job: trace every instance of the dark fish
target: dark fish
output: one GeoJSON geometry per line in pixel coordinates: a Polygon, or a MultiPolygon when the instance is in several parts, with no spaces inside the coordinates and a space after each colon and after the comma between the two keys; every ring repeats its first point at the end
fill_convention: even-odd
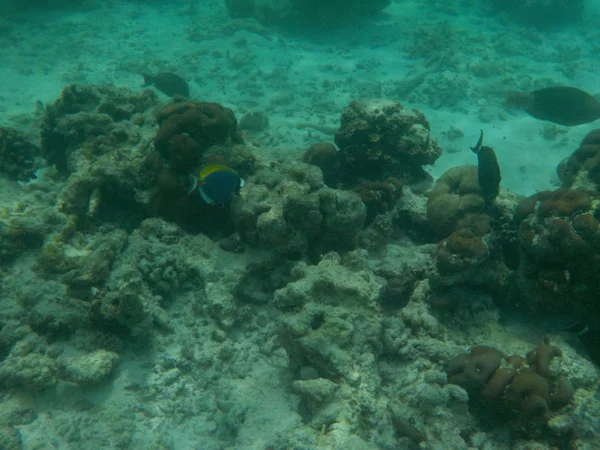
{"type": "Polygon", "coordinates": [[[600,118],[600,100],[582,90],[572,87],[559,86],[555,87],[545,88],[528,93],[518,92],[509,92],[506,96],[506,106],[523,109],[535,118],[548,121],[566,126],[574,126],[592,122],[600,118]]]}
{"type": "Polygon", "coordinates": [[[500,169],[495,152],[491,147],[482,146],[483,140],[483,131],[481,131],[480,137],[475,147],[471,147],[471,150],[478,156],[478,183],[485,201],[489,204],[498,196],[501,177],[500,169]]]}
{"type": "Polygon", "coordinates": [[[589,325],[584,320],[580,320],[567,327],[557,330],[576,334],[583,345],[586,349],[591,359],[596,365],[600,366],[600,328],[589,325]]]}
{"type": "Polygon", "coordinates": [[[144,78],[144,82],[143,87],[154,85],[158,90],[171,97],[178,95],[186,97],[190,97],[189,87],[186,81],[177,75],[169,72],[163,72],[156,75],[152,75],[141,73],[144,78]]]}

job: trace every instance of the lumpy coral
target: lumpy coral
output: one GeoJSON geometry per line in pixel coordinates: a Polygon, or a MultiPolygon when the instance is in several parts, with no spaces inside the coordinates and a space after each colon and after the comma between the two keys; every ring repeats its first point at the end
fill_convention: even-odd
{"type": "Polygon", "coordinates": [[[135,126],[133,119],[158,103],[156,95],[150,89],[139,94],[124,88],[109,86],[81,85],[70,85],[63,90],[62,95],[54,104],[48,106],[41,127],[41,143],[42,155],[61,172],[71,172],[76,169],[82,158],[97,158],[114,151],[116,146],[135,143],[140,137],[134,132],[135,126]]]}
{"type": "Polygon", "coordinates": [[[472,398],[477,398],[492,406],[520,412],[523,417],[529,420],[543,419],[549,411],[556,411],[568,405],[573,398],[574,390],[568,379],[551,372],[550,367],[551,360],[562,355],[559,348],[543,343],[527,355],[526,362],[529,367],[525,367],[523,358],[514,356],[508,357],[497,349],[486,346],[474,346],[468,354],[459,355],[449,362],[447,369],[449,383],[456,384],[464,388],[472,398]]]}
{"type": "Polygon", "coordinates": [[[232,204],[232,213],[238,233],[245,242],[265,248],[278,249],[278,251],[311,251],[345,250],[352,249],[357,245],[358,235],[365,223],[366,209],[359,196],[354,192],[324,187],[322,172],[315,167],[304,163],[296,163],[279,167],[277,171],[269,170],[258,171],[254,177],[246,183],[239,196],[232,204]]]}
{"type": "Polygon", "coordinates": [[[366,224],[371,223],[376,216],[391,211],[397,201],[402,195],[402,181],[393,178],[389,178],[380,182],[372,182],[364,181],[352,190],[359,194],[361,199],[365,205],[367,210],[366,224]]]}
{"type": "Polygon", "coordinates": [[[437,253],[437,263],[438,271],[442,274],[454,273],[463,271],[472,267],[478,266],[488,258],[490,254],[488,246],[482,237],[476,235],[473,231],[466,229],[460,229],[453,233],[438,244],[437,253]]]}
{"type": "Polygon", "coordinates": [[[477,235],[482,236],[490,231],[489,216],[484,212],[486,204],[477,182],[477,168],[473,166],[458,166],[448,170],[438,179],[434,188],[429,195],[427,207],[427,217],[429,225],[439,236],[446,237],[456,230],[464,228],[470,229],[477,235]]]}
{"type": "Polygon", "coordinates": [[[216,103],[187,101],[170,105],[160,112],[158,119],[159,129],[155,138],[155,147],[158,152],[178,174],[188,174],[200,165],[203,153],[211,146],[224,143],[230,139],[237,143],[242,143],[243,139],[235,117],[232,111],[216,103]]]}
{"type": "Polygon", "coordinates": [[[322,170],[325,183],[330,187],[334,187],[337,183],[340,164],[337,148],[332,143],[320,142],[319,143],[313,144],[304,154],[302,159],[305,163],[314,165],[318,167],[322,170]]]}
{"type": "Polygon", "coordinates": [[[527,258],[523,259],[521,283],[528,294],[527,301],[530,305],[543,304],[546,311],[557,312],[569,312],[573,308],[586,314],[599,313],[593,302],[594,292],[598,292],[600,285],[597,276],[600,266],[600,194],[590,191],[560,189],[541,192],[522,201],[517,208],[515,218],[518,224],[518,236],[521,247],[527,258]]]}
{"type": "Polygon", "coordinates": [[[515,212],[515,221],[518,225],[518,239],[523,255],[520,259],[517,278],[522,300],[521,306],[552,316],[561,317],[572,317],[591,327],[579,337],[588,349],[592,358],[597,358],[597,332],[594,325],[600,321],[600,310],[597,300],[600,284],[598,277],[600,269],[600,196],[597,192],[569,189],[559,189],[554,191],[544,191],[522,200],[515,212]]]}
{"type": "Polygon", "coordinates": [[[392,177],[407,183],[419,182],[430,178],[422,166],[433,164],[441,154],[442,150],[435,138],[430,135],[430,125],[423,113],[414,109],[406,109],[400,102],[385,100],[367,100],[365,101],[354,101],[343,112],[340,127],[335,136],[335,143],[339,147],[340,171],[340,179],[343,185],[351,187],[363,180],[380,181],[392,177]]]}
{"type": "Polygon", "coordinates": [[[578,149],[573,152],[570,156],[561,162],[557,169],[558,175],[562,183],[562,188],[572,188],[593,189],[597,190],[600,185],[600,129],[596,129],[587,134],[582,141],[578,149]]]}
{"type": "Polygon", "coordinates": [[[5,127],[0,127],[0,173],[6,174],[10,179],[22,181],[26,181],[34,176],[34,172],[39,167],[36,163],[36,159],[41,153],[39,147],[32,142],[26,135],[14,129],[5,127]]]}

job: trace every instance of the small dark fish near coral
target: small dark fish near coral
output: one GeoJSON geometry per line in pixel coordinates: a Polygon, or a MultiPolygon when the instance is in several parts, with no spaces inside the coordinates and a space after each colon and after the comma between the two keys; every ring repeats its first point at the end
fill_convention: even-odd
{"type": "Polygon", "coordinates": [[[152,85],[165,94],[171,97],[178,95],[186,97],[190,97],[189,87],[186,81],[176,74],[168,72],[164,72],[153,75],[142,73],[141,74],[144,78],[143,88],[152,85]]]}
{"type": "Polygon", "coordinates": [[[188,195],[190,195],[196,191],[207,205],[227,205],[232,199],[234,193],[244,186],[244,180],[232,169],[224,165],[212,164],[204,167],[198,176],[190,175],[191,185],[188,195]]]}
{"type": "Polygon", "coordinates": [[[501,178],[500,169],[495,152],[491,147],[483,146],[483,132],[482,130],[478,141],[475,147],[471,147],[471,150],[478,156],[478,183],[484,198],[487,204],[491,203],[498,195],[501,178]]]}
{"type": "Polygon", "coordinates": [[[566,126],[574,126],[592,122],[600,118],[600,101],[593,96],[582,90],[572,87],[559,86],[540,89],[530,93],[518,92],[507,92],[506,97],[506,106],[516,108],[523,109],[535,118],[566,126]]]}

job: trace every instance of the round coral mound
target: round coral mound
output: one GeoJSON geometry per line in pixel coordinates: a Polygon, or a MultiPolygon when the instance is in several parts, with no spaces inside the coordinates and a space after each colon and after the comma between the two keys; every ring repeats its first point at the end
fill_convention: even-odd
{"type": "Polygon", "coordinates": [[[237,143],[242,143],[243,139],[233,112],[217,103],[199,102],[191,101],[176,103],[168,106],[158,116],[159,129],[155,138],[155,148],[177,173],[188,174],[200,165],[202,154],[211,146],[224,143],[230,140],[237,143]]]}
{"type": "Polygon", "coordinates": [[[385,100],[367,100],[365,101],[353,101],[342,114],[341,125],[335,136],[335,142],[339,149],[339,156],[341,167],[341,180],[345,185],[352,186],[363,180],[374,181],[381,181],[388,178],[396,178],[405,183],[419,182],[431,178],[421,166],[433,164],[442,153],[442,149],[430,134],[430,125],[422,112],[414,109],[405,109],[400,102],[385,100]]]}
{"type": "Polygon", "coordinates": [[[427,205],[427,220],[431,227],[438,235],[445,237],[457,230],[464,228],[471,229],[477,236],[482,236],[490,232],[489,217],[484,212],[486,203],[477,182],[477,168],[473,166],[458,166],[448,170],[439,178],[429,197],[427,205]]]}
{"type": "Polygon", "coordinates": [[[561,162],[557,169],[558,176],[562,183],[562,188],[573,188],[593,189],[597,190],[600,186],[600,129],[596,129],[587,134],[582,141],[578,149],[572,155],[561,162]]]}

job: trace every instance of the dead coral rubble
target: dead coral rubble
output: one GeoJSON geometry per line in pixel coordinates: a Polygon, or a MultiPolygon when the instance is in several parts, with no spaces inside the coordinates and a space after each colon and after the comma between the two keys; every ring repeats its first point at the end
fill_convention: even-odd
{"type": "Polygon", "coordinates": [[[158,118],[159,129],[155,138],[155,148],[164,159],[168,161],[175,172],[187,175],[200,165],[203,153],[211,146],[231,140],[235,143],[243,143],[243,139],[235,117],[231,110],[216,103],[189,101],[170,104],[160,112],[158,118]]]}
{"type": "Polygon", "coordinates": [[[158,103],[157,95],[149,90],[138,93],[128,89],[107,85],[70,85],[64,89],[60,98],[48,107],[41,126],[41,143],[42,153],[49,163],[55,165],[59,171],[69,173],[76,170],[81,159],[96,159],[108,153],[114,153],[119,146],[131,145],[139,141],[140,135],[136,131],[143,113],[158,103]]]}

